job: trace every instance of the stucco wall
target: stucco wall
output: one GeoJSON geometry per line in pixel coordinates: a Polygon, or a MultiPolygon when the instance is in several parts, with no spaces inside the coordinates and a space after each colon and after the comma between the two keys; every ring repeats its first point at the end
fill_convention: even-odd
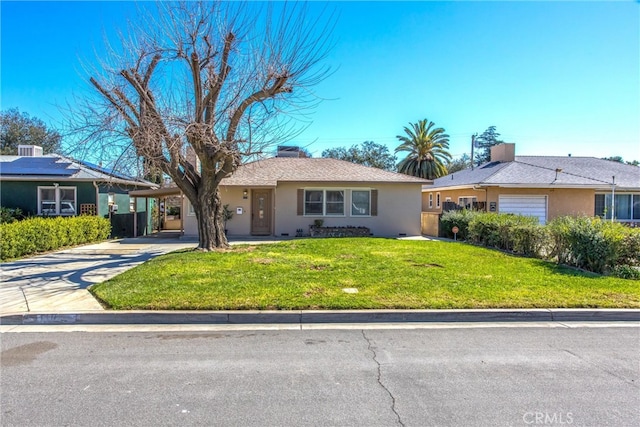
{"type": "Polygon", "coordinates": [[[484,190],[464,189],[462,190],[436,190],[424,192],[422,194],[422,211],[434,213],[442,213],[442,204],[447,200],[445,199],[450,198],[452,202],[458,203],[459,197],[476,197],[478,202],[486,202],[486,193],[484,190]],[[429,208],[429,193],[433,194],[433,204],[431,208],[429,208]],[[439,192],[441,202],[440,207],[437,207],[437,195],[439,192]]]}
{"type": "Polygon", "coordinates": [[[571,216],[584,215],[593,216],[595,208],[595,191],[590,189],[541,189],[497,188],[490,188],[487,192],[487,202],[495,202],[499,212],[499,195],[532,195],[547,196],[547,222],[555,218],[561,216],[571,216]]]}
{"type": "Polygon", "coordinates": [[[452,202],[458,203],[459,197],[477,197],[478,202],[487,202],[487,211],[491,202],[495,202],[496,206],[496,211],[499,211],[499,195],[534,195],[547,196],[548,204],[547,220],[551,220],[559,216],[574,215],[584,215],[593,216],[595,207],[595,191],[590,189],[564,189],[560,188],[552,189],[499,188],[497,187],[490,187],[485,190],[481,190],[465,189],[432,191],[433,195],[433,207],[429,210],[428,203],[428,196],[429,192],[422,192],[422,208],[424,212],[442,212],[442,202],[443,204],[448,196],[452,202]],[[440,192],[441,202],[441,207],[436,209],[436,193],[440,192]]]}
{"type": "Polygon", "coordinates": [[[420,227],[421,205],[420,200],[421,184],[389,184],[361,185],[346,182],[344,183],[335,183],[325,186],[314,183],[288,183],[279,185],[275,193],[275,234],[279,236],[284,232],[294,237],[297,229],[303,229],[307,234],[310,225],[317,219],[323,219],[326,226],[361,226],[368,227],[373,235],[377,236],[420,235],[420,227]],[[350,211],[346,205],[346,215],[341,217],[329,216],[297,216],[297,190],[301,188],[331,188],[347,190],[347,203],[350,199],[350,190],[365,189],[374,189],[378,191],[378,215],[369,217],[350,216],[350,211]]]}
{"type": "MultiPolygon", "coordinates": [[[[316,183],[283,183],[273,190],[272,235],[279,236],[286,235],[295,236],[298,228],[308,235],[310,225],[317,219],[323,219],[326,226],[367,226],[375,236],[421,235],[421,205],[420,200],[421,184],[378,184],[371,186],[348,183],[332,183],[326,186],[316,183]],[[332,189],[342,189],[347,191],[347,204],[350,200],[350,190],[365,189],[378,189],[378,215],[369,217],[349,216],[350,210],[345,205],[346,216],[297,216],[297,191],[302,188],[332,189]]],[[[227,224],[228,236],[245,236],[251,234],[251,199],[252,189],[248,188],[247,200],[243,198],[243,188],[235,187],[221,187],[222,204],[228,204],[234,215],[227,224]],[[237,208],[242,208],[243,214],[237,214],[237,208]]],[[[197,235],[197,225],[195,216],[187,214],[184,221],[185,235],[197,235]]],[[[188,204],[185,200],[185,212],[188,212],[188,204]]]]}

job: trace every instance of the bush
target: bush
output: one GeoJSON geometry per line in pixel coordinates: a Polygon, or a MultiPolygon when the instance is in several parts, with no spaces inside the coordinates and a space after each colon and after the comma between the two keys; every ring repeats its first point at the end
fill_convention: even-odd
{"type": "Polygon", "coordinates": [[[452,211],[446,212],[442,215],[440,220],[445,237],[453,238],[454,236],[453,232],[451,231],[454,226],[458,227],[459,231],[457,234],[457,238],[465,241],[468,237],[469,222],[475,217],[482,213],[464,209],[466,210],[452,211]]]}
{"type": "Polygon", "coordinates": [[[22,210],[19,208],[11,209],[13,208],[0,207],[0,224],[11,223],[23,219],[24,217],[22,210]]]}
{"type": "Polygon", "coordinates": [[[548,227],[552,243],[550,254],[557,262],[574,266],[598,273],[612,272],[621,266],[631,266],[640,265],[640,231],[615,222],[605,221],[598,217],[561,217],[552,221],[548,227]]]}
{"type": "Polygon", "coordinates": [[[107,239],[111,230],[109,220],[94,216],[79,216],[77,217],[42,217],[30,218],[22,221],[4,224],[0,224],[0,259],[4,260],[57,249],[62,247],[82,244],[107,239]]]}
{"type": "Polygon", "coordinates": [[[625,279],[640,280],[640,270],[638,267],[634,267],[627,265],[617,265],[611,270],[611,275],[621,278],[625,279]]]}
{"type": "Polygon", "coordinates": [[[545,243],[545,235],[543,231],[543,227],[539,226],[536,218],[511,214],[483,213],[474,217],[469,224],[469,240],[473,243],[528,255],[537,255],[541,250],[545,243]]]}

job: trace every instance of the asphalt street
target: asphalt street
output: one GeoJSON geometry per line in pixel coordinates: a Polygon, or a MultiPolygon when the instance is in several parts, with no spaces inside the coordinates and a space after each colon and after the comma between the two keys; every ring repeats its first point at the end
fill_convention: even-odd
{"type": "Polygon", "coordinates": [[[553,328],[529,326],[498,327],[398,329],[370,328],[366,329],[172,331],[82,332],[9,332],[1,334],[1,426],[198,426],[526,426],[531,425],[640,426],[640,327],[620,324],[604,327],[553,328]]]}

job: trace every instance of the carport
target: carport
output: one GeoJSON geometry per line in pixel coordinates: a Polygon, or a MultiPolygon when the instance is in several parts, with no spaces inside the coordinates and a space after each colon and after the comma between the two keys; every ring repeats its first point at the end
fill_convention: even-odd
{"type": "MultiPolygon", "coordinates": [[[[145,198],[145,206],[148,206],[148,199],[150,198],[158,200],[158,206],[160,206],[161,201],[166,199],[168,197],[175,196],[179,196],[181,200],[181,206],[183,206],[184,195],[178,187],[174,186],[170,187],[166,187],[154,189],[135,190],[129,192],[129,196],[134,199],[134,209],[137,209],[137,198],[145,198]]],[[[184,235],[184,212],[181,211],[179,223],[179,230],[180,235],[184,235]]],[[[136,235],[138,226],[137,222],[137,218],[134,218],[134,235],[136,235]]],[[[164,209],[162,223],[166,223],[167,209],[164,209]]],[[[147,215],[147,223],[149,219],[149,212],[145,211],[147,215]]]]}

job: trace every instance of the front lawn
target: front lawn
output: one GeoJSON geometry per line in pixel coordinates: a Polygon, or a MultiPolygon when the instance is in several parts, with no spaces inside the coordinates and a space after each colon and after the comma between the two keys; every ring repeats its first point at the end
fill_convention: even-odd
{"type": "Polygon", "coordinates": [[[446,308],[640,308],[640,282],[596,275],[563,267],[536,259],[516,257],[500,252],[457,242],[400,240],[376,238],[343,238],[339,239],[304,239],[264,245],[237,246],[227,251],[205,253],[194,251],[177,252],[156,258],[91,289],[94,295],[111,309],[141,309],[162,310],[181,309],[214,310],[269,309],[352,309],[397,308],[407,309],[446,308]]]}

